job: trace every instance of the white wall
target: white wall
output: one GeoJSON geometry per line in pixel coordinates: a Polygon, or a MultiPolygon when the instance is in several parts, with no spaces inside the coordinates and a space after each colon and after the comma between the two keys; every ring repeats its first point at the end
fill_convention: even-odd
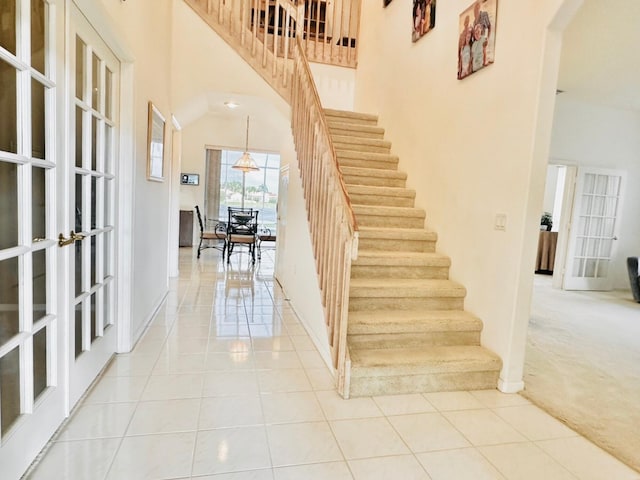
{"type": "Polygon", "coordinates": [[[501,389],[510,390],[521,387],[523,361],[538,228],[543,200],[549,137],[560,49],[559,35],[546,33],[561,4],[580,3],[556,0],[546,2],[520,1],[499,1],[497,13],[495,63],[461,81],[456,79],[459,14],[473,3],[469,0],[438,1],[436,28],[415,43],[411,43],[411,0],[395,0],[385,9],[380,2],[363,2],[359,64],[356,76],[356,109],[379,114],[380,122],[400,159],[399,168],[409,173],[408,187],[417,189],[416,205],[427,210],[427,226],[439,232],[438,250],[452,257],[451,277],[467,287],[466,308],[484,320],[482,343],[502,356],[501,389]],[[507,214],[506,231],[494,230],[494,220],[497,213],[507,214]]]}
{"type": "Polygon", "coordinates": [[[323,107],[326,108],[354,111],[354,102],[356,70],[351,68],[333,66],[315,63],[311,63],[311,69],[321,101],[323,107]]]}
{"type": "Polygon", "coordinates": [[[560,95],[556,103],[550,156],[556,162],[574,165],[624,170],[627,175],[627,184],[623,199],[619,238],[617,245],[617,258],[614,264],[614,288],[630,289],[626,267],[626,256],[639,256],[640,222],[639,208],[640,202],[640,191],[637,187],[640,183],[640,113],[591,104],[571,98],[566,95],[560,95]]]}
{"type": "Polygon", "coordinates": [[[119,31],[120,39],[133,55],[134,97],[132,108],[134,112],[133,138],[135,154],[133,158],[127,160],[133,163],[134,188],[133,211],[133,279],[131,341],[135,341],[168,291],[168,231],[169,183],[149,182],[146,177],[147,135],[147,105],[150,100],[160,110],[167,121],[165,140],[165,175],[170,171],[171,151],[171,66],[170,62],[171,44],[171,10],[172,0],[157,0],[153,2],[122,2],[114,0],[101,0],[119,31]]]}

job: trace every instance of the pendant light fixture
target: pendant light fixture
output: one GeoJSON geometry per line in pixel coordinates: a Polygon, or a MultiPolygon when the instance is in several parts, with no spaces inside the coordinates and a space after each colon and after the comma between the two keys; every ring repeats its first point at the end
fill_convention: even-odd
{"type": "Polygon", "coordinates": [[[258,171],[259,169],[252,157],[250,155],[248,150],[249,130],[249,116],[247,117],[246,136],[245,151],[239,160],[231,167],[235,169],[241,170],[245,173],[252,171],[258,171]]]}

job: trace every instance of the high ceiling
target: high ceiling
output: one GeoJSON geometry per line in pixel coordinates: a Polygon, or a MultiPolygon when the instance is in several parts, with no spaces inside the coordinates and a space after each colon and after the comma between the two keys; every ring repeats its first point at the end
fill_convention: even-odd
{"type": "Polygon", "coordinates": [[[640,0],[586,0],[564,33],[562,57],[558,85],[558,89],[565,91],[567,95],[583,100],[613,107],[640,111],[640,0]]]}

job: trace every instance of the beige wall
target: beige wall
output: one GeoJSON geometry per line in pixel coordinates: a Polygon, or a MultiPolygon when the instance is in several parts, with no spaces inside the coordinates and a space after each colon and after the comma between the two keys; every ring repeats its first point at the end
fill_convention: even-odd
{"type": "MultiPolygon", "coordinates": [[[[132,311],[131,340],[135,341],[168,291],[168,264],[167,259],[169,220],[169,182],[149,182],[146,177],[148,101],[152,101],[166,119],[164,175],[168,175],[171,170],[171,76],[172,0],[156,0],[152,2],[124,2],[117,0],[101,0],[109,17],[101,20],[112,25],[111,34],[117,35],[117,42],[126,49],[133,68],[133,103],[125,105],[121,117],[125,117],[133,112],[133,136],[129,139],[134,145],[133,159],[125,159],[125,163],[134,162],[131,171],[123,171],[121,182],[133,182],[133,259],[133,285],[144,285],[144,289],[139,287],[132,296],[132,311]]],[[[83,0],[90,8],[91,2],[83,0]]],[[[128,137],[129,131],[123,134],[128,137]]]]}
{"type": "MultiPolygon", "coordinates": [[[[356,84],[356,108],[361,111],[377,113],[395,152],[400,155],[400,169],[409,172],[408,187],[417,189],[416,203],[427,210],[427,226],[439,233],[438,250],[452,257],[451,278],[467,286],[466,308],[484,319],[483,343],[501,355],[505,364],[501,376],[501,388],[512,391],[521,387],[523,356],[529,307],[536,236],[543,197],[547,155],[560,44],[559,35],[546,33],[561,3],[580,4],[572,0],[499,2],[496,30],[495,63],[461,81],[456,79],[459,14],[471,4],[470,0],[438,2],[436,28],[416,43],[411,43],[410,20],[411,0],[395,0],[384,10],[380,2],[365,2],[361,24],[360,56],[356,84]],[[494,230],[495,214],[507,214],[506,231],[494,230]]],[[[567,22],[565,18],[554,18],[557,23],[567,22]]]]}

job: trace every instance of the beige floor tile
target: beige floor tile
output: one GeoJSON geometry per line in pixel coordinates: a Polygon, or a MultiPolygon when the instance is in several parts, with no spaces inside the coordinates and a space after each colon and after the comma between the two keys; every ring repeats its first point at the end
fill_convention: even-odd
{"type": "Polygon", "coordinates": [[[123,355],[116,355],[104,375],[109,377],[114,376],[142,376],[150,374],[157,360],[157,355],[140,355],[127,354],[123,355]]]}
{"type": "Polygon", "coordinates": [[[328,420],[356,419],[361,418],[381,417],[383,414],[371,397],[355,398],[346,400],[339,396],[335,390],[330,391],[317,391],[316,395],[328,420]]]}
{"type": "Polygon", "coordinates": [[[179,374],[181,375],[151,376],[142,395],[141,400],[160,400],[175,399],[198,398],[202,396],[203,374],[179,374]]]}
{"type": "Polygon", "coordinates": [[[318,352],[314,350],[313,351],[309,351],[301,350],[303,351],[298,351],[298,355],[305,369],[314,368],[327,368],[327,365],[322,358],[318,352]]]}
{"type": "Polygon", "coordinates": [[[107,476],[106,480],[117,480],[130,479],[149,480],[178,478],[190,475],[196,432],[186,433],[125,437],[122,442],[107,476]]]}
{"type": "Polygon", "coordinates": [[[253,371],[222,371],[218,372],[204,373],[204,379],[203,396],[239,395],[248,394],[257,394],[259,390],[256,375],[253,371]]]}
{"type": "Polygon", "coordinates": [[[302,365],[298,357],[298,354],[294,351],[275,351],[271,352],[254,352],[256,368],[259,369],[266,369],[270,370],[277,369],[302,369],[302,365]]]}
{"type": "Polygon", "coordinates": [[[211,336],[208,346],[208,352],[228,352],[239,353],[251,351],[251,339],[248,337],[241,337],[228,339],[211,336]]]}
{"type": "MultiPolygon", "coordinates": [[[[534,444],[528,443],[507,444],[481,447],[477,449],[509,480],[577,480],[575,476],[549,456],[534,444]]],[[[602,480],[613,477],[602,477],[602,480]]]]}
{"type": "Polygon", "coordinates": [[[307,465],[274,468],[274,480],[354,480],[347,465],[345,462],[333,462],[331,463],[322,463],[307,465]]]}
{"type": "Polygon", "coordinates": [[[396,395],[378,396],[373,398],[375,402],[385,415],[401,415],[417,413],[434,412],[437,410],[420,394],[404,394],[402,395],[396,395]]]}
{"type": "Polygon", "coordinates": [[[260,390],[262,393],[281,392],[312,391],[311,385],[304,370],[300,369],[281,369],[279,370],[266,370],[257,372],[257,376],[260,390]]]}
{"type": "Polygon", "coordinates": [[[415,480],[432,480],[413,455],[404,455],[402,456],[393,456],[349,461],[350,466],[355,480],[386,480],[390,479],[415,480]]]}
{"type": "Polygon", "coordinates": [[[504,476],[498,472],[494,466],[481,454],[474,448],[467,448],[463,449],[421,453],[416,456],[433,480],[505,480],[504,476]]]}
{"type": "Polygon", "coordinates": [[[539,447],[582,480],[614,479],[619,480],[640,480],[640,473],[631,469],[606,452],[582,437],[567,438],[548,440],[537,442],[539,447]]]}
{"type": "Polygon", "coordinates": [[[485,406],[491,408],[503,407],[521,405],[529,405],[530,403],[527,399],[517,394],[509,394],[503,393],[497,390],[478,390],[469,392],[485,406]]]}
{"type": "Polygon", "coordinates": [[[314,391],[315,390],[321,391],[324,390],[335,390],[335,380],[333,376],[329,370],[325,367],[326,368],[312,369],[306,369],[306,373],[311,384],[314,391]]]}
{"type": "Polygon", "coordinates": [[[81,405],[74,413],[62,430],[58,439],[62,441],[72,440],[91,439],[114,437],[121,437],[124,433],[134,413],[136,407],[136,403],[106,403],[104,404],[91,404],[81,405]]]}
{"type": "Polygon", "coordinates": [[[290,351],[294,350],[294,346],[289,335],[282,335],[268,338],[253,338],[252,342],[253,352],[277,352],[290,351]]]}
{"type": "Polygon", "coordinates": [[[388,420],[413,452],[421,452],[460,448],[470,446],[468,440],[439,413],[424,413],[422,414],[415,414],[389,417],[388,420]]]}
{"type": "Polygon", "coordinates": [[[207,354],[205,365],[205,370],[210,371],[215,371],[220,370],[224,371],[247,370],[253,370],[255,367],[254,355],[248,350],[247,351],[227,352],[211,352],[207,354]]]}
{"type": "Polygon", "coordinates": [[[291,392],[287,393],[270,393],[261,395],[262,403],[264,414],[265,422],[269,424],[278,423],[311,422],[325,420],[324,414],[313,392],[291,392]]]}
{"type": "Polygon", "coordinates": [[[135,402],[140,398],[147,382],[148,377],[144,376],[136,376],[134,377],[104,377],[92,388],[84,402],[86,404],[123,402],[135,402]]]}
{"type": "Polygon", "coordinates": [[[192,479],[197,480],[274,480],[272,469],[260,469],[262,470],[257,470],[224,474],[205,476],[191,477],[192,479]]]}
{"type": "Polygon", "coordinates": [[[198,429],[211,429],[229,427],[235,427],[257,425],[262,425],[264,420],[260,398],[257,394],[252,395],[212,397],[202,399],[200,414],[200,418],[198,424],[198,429]]]}
{"type": "Polygon", "coordinates": [[[308,335],[292,335],[291,339],[296,350],[299,351],[316,351],[316,347],[311,340],[308,335]]]}
{"type": "Polygon", "coordinates": [[[205,355],[204,353],[196,354],[174,355],[171,356],[167,355],[160,356],[152,372],[153,375],[166,375],[188,373],[201,373],[204,371],[205,355]]]}
{"type": "Polygon", "coordinates": [[[422,395],[439,411],[450,411],[476,409],[484,408],[484,405],[475,397],[470,392],[463,391],[459,392],[444,392],[426,393],[422,395]]]}
{"type": "Polygon", "coordinates": [[[450,412],[443,412],[442,415],[448,420],[475,446],[482,445],[489,445],[516,442],[525,442],[527,439],[489,409],[482,410],[470,410],[450,412]]]}
{"type": "Polygon", "coordinates": [[[188,432],[197,430],[199,412],[200,410],[200,398],[192,399],[149,401],[140,402],[137,407],[127,431],[127,435],[143,435],[161,433],[165,433],[188,432]]]}
{"type": "Polygon", "coordinates": [[[408,454],[410,451],[400,437],[395,431],[386,418],[369,418],[365,419],[344,420],[331,422],[331,426],[339,445],[347,459],[367,458],[371,457],[408,454]]]}
{"type": "Polygon", "coordinates": [[[578,434],[534,405],[525,405],[521,406],[496,408],[494,412],[518,431],[530,440],[539,440],[568,437],[576,437],[578,434]]]}
{"type": "Polygon", "coordinates": [[[114,439],[103,439],[61,442],[54,443],[31,474],[27,476],[27,480],[37,480],[86,479],[90,478],[103,479],[108,471],[120,443],[120,438],[114,439]]]}
{"type": "Polygon", "coordinates": [[[232,428],[202,431],[198,432],[193,464],[192,476],[245,471],[270,468],[271,464],[265,431],[263,426],[255,427],[232,428]]]}
{"type": "Polygon", "coordinates": [[[327,422],[312,422],[306,423],[271,425],[267,426],[267,431],[273,467],[340,461],[345,461],[327,422]]]}

